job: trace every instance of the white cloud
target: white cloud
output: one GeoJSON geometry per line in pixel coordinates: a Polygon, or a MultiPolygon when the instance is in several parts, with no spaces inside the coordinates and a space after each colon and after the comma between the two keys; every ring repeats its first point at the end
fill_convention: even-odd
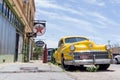
{"type": "MultiPolygon", "coordinates": [[[[95,35],[91,36],[88,36],[91,40],[97,44],[100,42],[97,41],[103,41],[104,39],[98,36],[93,36],[95,35]]],[[[100,43],[100,44],[101,44],[102,43],[100,43]]]]}
{"type": "Polygon", "coordinates": [[[55,18],[55,17],[60,15],[54,12],[49,12],[49,11],[41,10],[39,9],[36,14],[36,18],[40,18],[40,17],[37,17],[40,16],[40,14],[44,15],[52,19],[52,18],[55,18]],[[39,15],[37,16],[37,15],[39,15]]]}
{"type": "Polygon", "coordinates": [[[51,7],[55,7],[55,6],[51,4],[55,1],[53,0],[35,0],[36,7],[42,7],[46,8],[51,7]]]}
{"type": "Polygon", "coordinates": [[[47,0],[36,0],[36,6],[42,8],[50,8],[57,9],[64,10],[64,8],[58,5],[54,4],[55,3],[47,0]]]}
{"type": "Polygon", "coordinates": [[[36,15],[42,14],[50,18],[51,19],[59,20],[64,21],[68,21],[74,23],[80,23],[86,25],[90,25],[91,23],[85,20],[81,19],[74,18],[71,16],[69,16],[65,14],[61,14],[59,13],[46,11],[42,10],[38,10],[36,15]]]}
{"type": "Polygon", "coordinates": [[[107,26],[110,25],[119,26],[120,24],[115,21],[116,20],[111,20],[111,19],[105,16],[104,15],[97,12],[88,12],[90,11],[86,12],[86,14],[85,15],[93,18],[90,20],[93,20],[101,25],[97,27],[103,26],[101,27],[104,28],[109,27],[107,26]],[[107,27],[105,27],[105,26],[106,26],[107,27]]]}
{"type": "MultiPolygon", "coordinates": [[[[65,14],[59,14],[61,13],[58,14],[54,12],[55,13],[47,11],[39,10],[38,12],[39,14],[37,15],[41,14],[45,15],[49,18],[54,21],[54,20],[62,22],[67,24],[65,27],[69,26],[69,23],[75,24],[73,25],[75,26],[70,26],[70,27],[74,28],[74,27],[78,29],[76,30],[80,29],[81,31],[81,29],[87,31],[87,32],[96,33],[96,31],[92,25],[93,24],[87,21],[88,20],[79,19],[74,17],[74,18],[71,16],[69,16],[65,14]]],[[[59,30],[62,32],[64,31],[60,29],[59,28],[59,27],[56,29],[59,30]]],[[[56,26],[57,28],[58,25],[53,25],[52,23],[52,26],[56,26]]],[[[50,27],[50,24],[49,25],[50,27]]],[[[61,25],[59,25],[59,26],[60,26],[61,25]]]]}
{"type": "Polygon", "coordinates": [[[55,41],[47,39],[46,41],[48,49],[49,48],[57,48],[58,46],[58,41],[55,41]]]}
{"type": "MultiPolygon", "coordinates": [[[[38,11],[41,15],[42,14],[46,16],[52,20],[55,21],[59,21],[57,20],[63,21],[67,21],[71,22],[76,23],[80,22],[80,20],[76,18],[70,17],[72,16],[68,16],[65,14],[60,14],[59,12],[59,14],[55,12],[52,12],[40,10],[38,11]]],[[[89,22],[82,20],[81,19],[81,23],[84,23],[89,24],[89,22]]],[[[39,14],[38,13],[38,15],[39,15],[39,14]]]]}
{"type": "MultiPolygon", "coordinates": [[[[68,23],[72,23],[76,25],[74,26],[78,28],[76,29],[81,29],[87,31],[91,33],[97,33],[96,29],[99,28],[103,28],[103,29],[108,27],[109,23],[111,25],[118,25],[116,24],[120,25],[114,21],[111,20],[101,14],[97,12],[93,12],[83,9],[85,10],[81,10],[82,15],[84,12],[84,18],[87,17],[88,19],[91,18],[90,22],[89,20],[86,20],[80,19],[70,16],[69,16],[65,14],[63,14],[56,12],[50,11],[52,12],[48,11],[47,11],[39,9],[38,8],[37,15],[43,14],[41,15],[44,15],[48,18],[54,21],[56,21],[65,22],[63,23],[67,22],[66,25],[67,23],[66,28],[68,25],[68,23]],[[96,24],[93,24],[93,22],[91,22],[92,20],[96,22],[96,24]],[[80,26],[77,26],[78,25],[80,26]],[[83,27],[80,27],[81,26],[83,27]]],[[[62,6],[56,7],[55,6],[51,8],[63,9],[61,10],[68,10],[66,8],[60,7],[62,6]]],[[[73,10],[74,14],[76,12],[77,15],[77,10],[73,10]]],[[[51,2],[47,2],[50,3],[51,6],[56,4],[51,4],[51,2]]],[[[62,32],[63,32],[60,28],[59,30],[62,32]]],[[[68,9],[69,11],[72,9],[68,9]]],[[[58,6],[57,4],[56,6],[58,6]]]]}
{"type": "Polygon", "coordinates": [[[120,0],[109,0],[112,2],[110,3],[116,4],[120,4],[120,0]]]}
{"type": "MultiPolygon", "coordinates": [[[[104,15],[104,13],[100,13],[99,11],[90,11],[91,9],[90,10],[86,8],[82,8],[81,6],[76,7],[76,4],[75,7],[77,8],[70,7],[73,6],[74,4],[72,5],[70,6],[68,1],[68,3],[65,3],[69,5],[65,5],[64,3],[60,4],[56,3],[57,0],[36,0],[36,8],[37,6],[36,13],[36,18],[40,20],[42,15],[42,18],[46,18],[47,22],[47,29],[46,35],[50,35],[47,37],[45,37],[46,42],[47,42],[49,47],[53,46],[56,47],[58,42],[58,38],[59,38],[65,35],[77,35],[82,34],[86,36],[86,35],[91,39],[97,43],[101,43],[105,42],[106,44],[107,40],[107,39],[111,39],[111,34],[118,33],[119,33],[119,31],[114,29],[113,26],[116,27],[120,26],[116,19],[110,19],[110,16],[108,15],[104,15]],[[107,31],[104,35],[101,34],[102,30],[107,31]],[[94,36],[89,36],[92,35],[94,36]]],[[[83,0],[86,1],[88,3],[92,5],[97,5],[96,8],[97,10],[97,7],[102,8],[100,7],[99,6],[108,6],[104,4],[106,3],[104,2],[98,2],[101,0],[83,0]]],[[[116,36],[113,36],[115,39],[116,37],[118,41],[120,39],[116,36]]],[[[118,0],[114,0],[114,3],[120,3],[116,1],[118,0]]],[[[73,0],[74,3],[76,3],[77,2],[73,0]]],[[[106,12],[106,14],[110,14],[108,13],[106,12]]],[[[115,15],[118,16],[120,15],[115,15]]],[[[101,7],[103,8],[105,7],[101,7]]],[[[116,13],[118,13],[117,11],[116,13]]],[[[119,29],[118,27],[117,29],[119,29]]]]}
{"type": "Polygon", "coordinates": [[[113,38],[118,39],[120,40],[120,35],[116,34],[118,35],[114,34],[111,34],[111,37],[115,37],[113,38]]]}
{"type": "MultiPolygon", "coordinates": [[[[50,29],[53,36],[53,31],[54,32],[59,32],[64,33],[65,32],[62,27],[64,27],[56,24],[51,23],[47,23],[49,27],[49,31],[50,29]]],[[[55,33],[54,33],[55,36],[57,34],[55,33]]]]}
{"type": "MultiPolygon", "coordinates": [[[[64,15],[52,13],[53,12],[42,11],[44,14],[53,19],[54,17],[55,20],[65,22],[67,24],[71,23],[75,25],[73,26],[69,26],[72,27],[73,27],[84,30],[89,32],[96,33],[95,29],[93,28],[92,23],[91,23],[86,20],[74,18],[70,16],[68,16],[64,14],[64,15]]],[[[63,31],[62,29],[61,31],[63,31]]],[[[67,27],[67,26],[66,25],[66,27],[67,27]]]]}
{"type": "Polygon", "coordinates": [[[42,0],[38,1],[40,0],[36,0],[36,6],[40,8],[47,8],[59,10],[65,11],[71,13],[79,15],[81,15],[85,14],[80,11],[73,9],[70,8],[65,6],[61,6],[51,2],[52,1],[48,1],[44,0],[46,1],[40,1],[42,0]]]}
{"type": "Polygon", "coordinates": [[[82,0],[90,4],[99,6],[103,7],[101,6],[105,6],[105,3],[103,2],[97,1],[99,0],[82,0]]]}
{"type": "MultiPolygon", "coordinates": [[[[40,7],[48,8],[49,9],[50,8],[59,10],[66,11],[70,13],[71,13],[82,16],[86,17],[90,17],[91,16],[95,18],[96,19],[91,19],[93,20],[97,20],[95,21],[102,25],[111,24],[117,25],[115,24],[118,24],[114,21],[107,18],[101,14],[97,12],[92,12],[84,9],[83,12],[81,9],[81,11],[76,9],[75,11],[75,9],[71,9],[71,8],[55,4],[55,0],[36,0],[36,3],[37,7],[41,8],[40,7]]],[[[37,14],[40,13],[45,14],[43,15],[48,15],[48,17],[53,18],[62,19],[60,13],[58,12],[51,12],[53,11],[49,12],[50,11],[46,12],[48,11],[43,11],[39,9],[37,9],[37,14]]],[[[87,23],[88,25],[88,22],[83,20],[79,20],[79,21],[73,18],[71,18],[67,16],[62,15],[63,19],[68,20],[72,20],[70,21],[76,22],[87,23]]],[[[99,2],[96,0],[83,0],[85,1],[92,4],[97,4],[98,5],[103,3],[105,2],[99,2]]],[[[118,0],[114,0],[114,2],[120,2],[118,0]]]]}
{"type": "Polygon", "coordinates": [[[58,44],[58,41],[60,40],[54,40],[48,37],[44,36],[38,36],[38,37],[34,39],[37,41],[41,40],[42,41],[46,44],[47,44],[47,48],[57,48],[58,44]]]}
{"type": "MultiPolygon", "coordinates": [[[[42,1],[44,0],[36,0],[36,3],[40,5],[37,6],[40,7],[48,8],[49,10],[49,8],[56,9],[59,11],[59,10],[66,11],[70,13],[76,14],[77,15],[87,17],[91,17],[89,16],[95,17],[95,20],[97,18],[96,22],[97,20],[99,24],[100,23],[101,23],[105,25],[106,24],[106,20],[108,22],[105,17],[102,15],[96,12],[92,12],[84,9],[83,10],[79,10],[75,9],[77,10],[67,7],[58,5],[52,2],[50,2],[54,0],[48,1],[49,0],[42,1]]],[[[87,24],[89,23],[87,21],[79,20],[79,21],[75,19],[67,17],[68,16],[62,16],[62,18],[59,12],[54,12],[50,11],[52,12],[48,11],[44,11],[40,10],[40,8],[37,10],[37,13],[41,13],[45,15],[48,15],[48,17],[53,18],[62,19],[66,20],[70,20],[74,22],[76,21],[77,22],[86,23],[84,24],[88,23],[87,24]]],[[[84,0],[87,2],[94,3],[94,4],[99,2],[95,1],[97,0],[84,0]]]]}

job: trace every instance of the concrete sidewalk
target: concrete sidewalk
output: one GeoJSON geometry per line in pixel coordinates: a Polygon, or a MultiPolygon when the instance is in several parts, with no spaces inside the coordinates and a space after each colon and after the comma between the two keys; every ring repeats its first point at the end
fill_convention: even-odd
{"type": "Polygon", "coordinates": [[[0,80],[74,80],[74,79],[67,75],[64,70],[63,70],[59,67],[50,63],[42,63],[42,61],[40,60],[36,61],[31,61],[28,63],[18,63],[20,62],[14,63],[6,63],[0,64],[0,80]]]}

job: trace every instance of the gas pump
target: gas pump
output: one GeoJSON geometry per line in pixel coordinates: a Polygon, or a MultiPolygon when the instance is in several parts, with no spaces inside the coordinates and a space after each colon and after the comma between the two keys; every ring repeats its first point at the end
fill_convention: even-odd
{"type": "Polygon", "coordinates": [[[47,61],[47,44],[45,44],[43,54],[43,63],[46,63],[47,61]]]}

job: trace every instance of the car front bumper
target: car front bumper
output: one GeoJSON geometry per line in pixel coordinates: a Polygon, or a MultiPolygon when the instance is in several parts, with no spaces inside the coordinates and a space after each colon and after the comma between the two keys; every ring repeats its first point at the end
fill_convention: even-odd
{"type": "Polygon", "coordinates": [[[68,61],[70,60],[64,61],[64,64],[69,65],[79,66],[80,65],[87,65],[100,64],[111,64],[115,62],[113,59],[98,59],[94,60],[91,59],[87,60],[72,60],[68,61]]]}

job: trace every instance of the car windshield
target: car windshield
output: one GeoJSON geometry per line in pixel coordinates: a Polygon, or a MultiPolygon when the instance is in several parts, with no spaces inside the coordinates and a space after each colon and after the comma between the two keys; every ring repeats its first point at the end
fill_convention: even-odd
{"type": "Polygon", "coordinates": [[[65,39],[65,43],[72,43],[81,41],[88,40],[88,39],[80,37],[73,37],[71,38],[67,38],[65,39]]]}

